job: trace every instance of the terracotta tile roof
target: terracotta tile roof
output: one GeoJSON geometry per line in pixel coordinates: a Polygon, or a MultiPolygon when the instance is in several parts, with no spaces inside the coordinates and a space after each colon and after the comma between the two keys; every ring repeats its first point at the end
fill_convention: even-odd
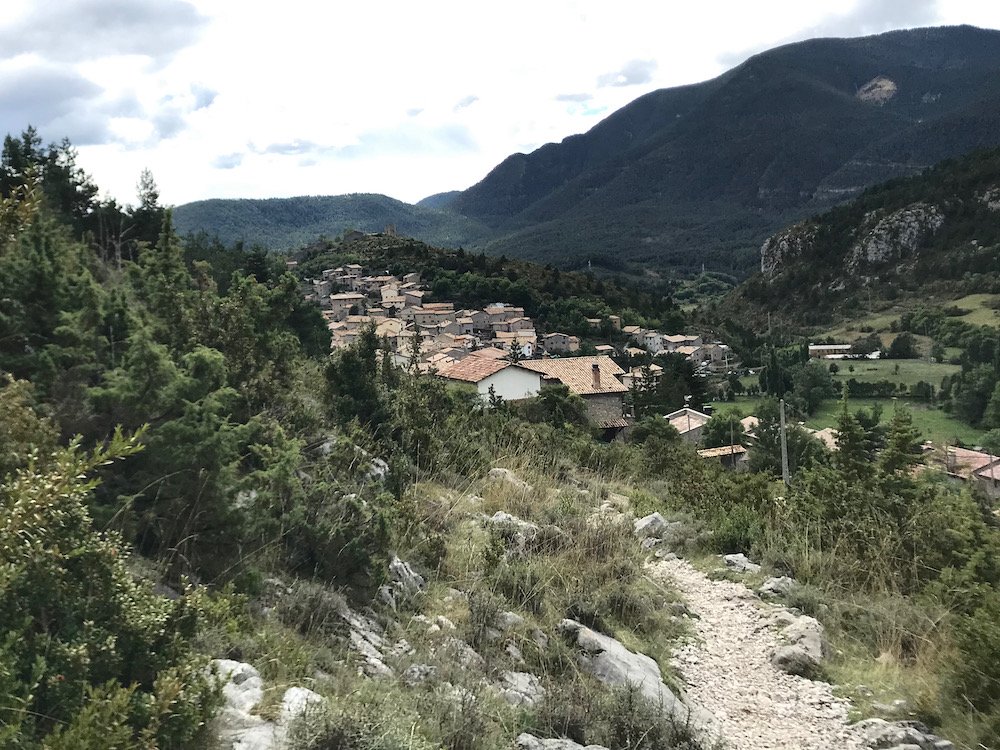
{"type": "Polygon", "coordinates": [[[996,456],[973,450],[947,446],[945,450],[945,466],[947,471],[966,479],[981,469],[992,463],[996,456]]]}
{"type": "Polygon", "coordinates": [[[688,431],[701,427],[708,422],[710,418],[707,414],[686,407],[665,415],[665,419],[682,434],[688,431]]]}
{"type": "Polygon", "coordinates": [[[624,417],[613,419],[609,419],[598,422],[598,427],[603,429],[618,428],[623,428],[627,427],[632,423],[628,419],[624,417]]]}
{"type": "Polygon", "coordinates": [[[703,458],[714,458],[732,455],[741,455],[746,453],[746,448],[741,445],[732,445],[728,446],[723,446],[715,448],[698,450],[698,455],[703,458]]]}
{"type": "Polygon", "coordinates": [[[439,370],[438,374],[444,378],[474,383],[478,383],[490,376],[510,366],[510,362],[480,357],[469,356],[439,370]]]}
{"type": "Polygon", "coordinates": [[[978,478],[985,480],[991,480],[995,481],[1000,480],[1000,460],[995,460],[974,471],[973,475],[978,478]]]}
{"type": "Polygon", "coordinates": [[[493,347],[488,347],[470,352],[470,356],[494,360],[506,360],[509,355],[503,350],[493,347]]]}
{"type": "Polygon", "coordinates": [[[607,355],[556,359],[523,361],[519,365],[540,373],[548,379],[557,379],[578,395],[591,395],[609,393],[623,393],[630,390],[617,378],[625,372],[612,360],[607,355]],[[595,388],[593,380],[593,364],[598,364],[600,375],[600,388],[595,388]]]}

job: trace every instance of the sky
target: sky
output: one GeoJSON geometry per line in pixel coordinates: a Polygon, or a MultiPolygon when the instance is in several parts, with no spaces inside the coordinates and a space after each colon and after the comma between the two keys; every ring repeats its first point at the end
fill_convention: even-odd
{"type": "Polygon", "coordinates": [[[818,36],[859,36],[898,28],[965,23],[1000,29],[1000,2],[989,0],[706,0],[682,3],[675,0],[508,0],[502,4],[459,0],[329,0],[1,0],[0,5],[0,133],[18,133],[32,123],[46,141],[68,137],[78,150],[78,161],[108,197],[134,204],[140,171],[152,170],[164,204],[175,205],[206,198],[250,198],[378,192],[409,202],[476,183],[506,157],[590,129],[604,117],[651,90],[706,80],[773,46],[818,36]]]}

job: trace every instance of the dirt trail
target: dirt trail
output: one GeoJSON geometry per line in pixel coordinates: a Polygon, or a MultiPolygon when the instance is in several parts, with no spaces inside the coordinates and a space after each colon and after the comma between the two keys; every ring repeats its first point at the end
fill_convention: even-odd
{"type": "Polygon", "coordinates": [[[744,584],[712,580],[682,559],[657,561],[651,568],[651,574],[671,583],[681,592],[691,612],[701,619],[691,619],[697,640],[675,652],[672,664],[685,680],[689,702],[713,715],[716,723],[714,734],[721,735],[727,750],[862,750],[866,745],[850,730],[847,720],[849,703],[833,695],[830,685],[779,672],[769,660],[780,641],[778,631],[770,626],[778,607],[762,603],[744,584]]]}

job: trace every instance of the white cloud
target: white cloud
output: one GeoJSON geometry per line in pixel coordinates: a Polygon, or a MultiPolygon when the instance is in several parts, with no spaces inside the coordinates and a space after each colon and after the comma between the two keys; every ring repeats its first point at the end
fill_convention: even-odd
{"type": "Polygon", "coordinates": [[[652,80],[658,64],[655,60],[629,60],[618,70],[598,76],[597,83],[598,87],[615,86],[615,87],[630,86],[648,83],[652,80]]]}

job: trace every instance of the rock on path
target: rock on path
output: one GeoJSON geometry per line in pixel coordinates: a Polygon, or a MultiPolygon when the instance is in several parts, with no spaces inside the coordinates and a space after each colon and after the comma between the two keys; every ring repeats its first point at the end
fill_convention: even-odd
{"type": "Polygon", "coordinates": [[[652,565],[651,574],[673,583],[682,594],[690,610],[701,618],[691,620],[698,640],[675,651],[672,662],[685,681],[689,700],[715,717],[715,733],[723,737],[728,750],[861,750],[866,745],[848,723],[849,702],[834,696],[830,685],[777,671],[771,664],[771,656],[782,643],[777,630],[771,627],[777,607],[762,604],[744,584],[712,580],[681,559],[658,561],[652,565]]]}

